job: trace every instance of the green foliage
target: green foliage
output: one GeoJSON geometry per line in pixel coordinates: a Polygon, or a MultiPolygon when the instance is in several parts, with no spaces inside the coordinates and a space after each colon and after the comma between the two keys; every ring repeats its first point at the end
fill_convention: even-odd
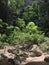
{"type": "Polygon", "coordinates": [[[15,31],[20,31],[20,28],[16,26],[14,28],[15,31]]]}
{"type": "Polygon", "coordinates": [[[0,24],[3,22],[1,18],[0,20],[0,24]]]}
{"type": "Polygon", "coordinates": [[[25,8],[25,12],[23,14],[23,19],[27,21],[30,21],[30,19],[33,15],[32,16],[33,12],[32,11],[32,7],[30,6],[28,6],[25,8]]]}
{"type": "Polygon", "coordinates": [[[44,43],[43,41],[41,45],[40,43],[40,47],[42,47],[44,51],[48,52],[49,54],[49,38],[47,37],[44,38],[44,43]]]}
{"type": "Polygon", "coordinates": [[[0,21],[0,27],[2,27],[3,22],[1,18],[0,21]]]}
{"type": "MultiPolygon", "coordinates": [[[[46,5],[42,3],[39,3],[33,2],[32,5],[29,5],[23,8],[22,8],[24,4],[24,0],[8,0],[8,6],[10,10],[6,13],[11,15],[9,15],[9,18],[12,18],[8,20],[10,20],[10,22],[12,22],[13,21],[15,25],[10,24],[12,25],[7,24],[7,22],[4,22],[1,18],[0,21],[0,42],[3,42],[5,43],[5,42],[9,44],[23,43],[29,42],[28,43],[30,42],[34,44],[42,43],[44,40],[44,33],[43,33],[40,31],[38,26],[40,26],[40,30],[41,28],[45,30],[45,29],[48,30],[49,30],[48,16],[46,16],[46,12],[48,12],[46,10],[48,9],[46,5]],[[37,25],[35,25],[36,22],[37,25]],[[16,16],[17,14],[17,18],[16,16]],[[12,21],[11,20],[12,19],[12,21]]],[[[0,43],[0,47],[1,46],[6,44],[1,43],[0,43]]],[[[6,16],[7,17],[8,19],[8,16],[6,16]]]]}
{"type": "Polygon", "coordinates": [[[16,22],[16,24],[20,29],[24,29],[25,27],[25,21],[23,19],[19,18],[18,18],[16,22]]]}
{"type": "Polygon", "coordinates": [[[36,44],[42,44],[40,43],[44,42],[44,33],[35,33],[31,35],[33,38],[33,42],[36,44]]]}
{"type": "Polygon", "coordinates": [[[48,14],[49,8],[48,4],[49,4],[48,2],[42,2],[44,3],[40,2],[38,5],[38,18],[40,18],[40,24],[39,25],[43,31],[48,31],[49,29],[49,22],[48,24],[49,21],[48,16],[49,18],[48,14]],[[45,3],[46,3],[46,4],[45,5],[45,3]]]}
{"type": "Polygon", "coordinates": [[[26,40],[25,39],[25,36],[28,35],[28,34],[21,31],[16,30],[18,31],[14,30],[12,34],[9,36],[8,35],[7,41],[9,44],[13,44],[22,43],[20,42],[24,43],[22,41],[26,40]]]}
{"type": "Polygon", "coordinates": [[[23,14],[23,19],[26,21],[32,21],[38,18],[38,12],[37,3],[34,3],[33,1],[33,5],[29,6],[31,5],[26,6],[23,14]]]}
{"type": "Polygon", "coordinates": [[[38,30],[38,28],[35,24],[34,22],[29,22],[27,26],[26,27],[27,33],[29,33],[30,34],[33,41],[33,42],[37,44],[40,43],[44,41],[44,33],[42,33],[42,32],[38,30]]]}
{"type": "Polygon", "coordinates": [[[29,22],[27,26],[26,27],[27,31],[31,33],[33,33],[37,32],[37,27],[34,22],[29,22]]]}
{"type": "Polygon", "coordinates": [[[48,11],[49,11],[49,6],[48,6],[49,2],[47,1],[47,2],[43,1],[43,2],[41,2],[39,1],[39,2],[33,2],[32,5],[29,5],[25,7],[24,12],[23,12],[23,18],[26,21],[26,25],[29,21],[34,21],[41,28],[41,30],[43,30],[43,31],[49,31],[49,18],[48,17],[49,17],[48,13],[49,14],[48,11]],[[46,4],[45,4],[46,3],[46,4]]]}
{"type": "Polygon", "coordinates": [[[8,6],[12,8],[13,8],[13,9],[18,15],[20,13],[20,9],[23,5],[24,4],[24,0],[9,0],[8,2],[8,6]]]}
{"type": "Polygon", "coordinates": [[[5,42],[7,37],[6,34],[0,34],[0,41],[5,42]]]}
{"type": "Polygon", "coordinates": [[[13,30],[14,30],[14,26],[9,26],[9,24],[6,28],[6,34],[8,35],[12,34],[13,30]]]}
{"type": "MultiPolygon", "coordinates": [[[[26,43],[27,41],[28,43],[33,43],[33,44],[36,43],[37,44],[43,42],[44,39],[44,34],[42,32],[38,30],[38,27],[35,24],[34,22],[29,22],[26,26],[24,20],[20,18],[17,19],[15,23],[15,26],[12,26],[12,25],[7,25],[7,23],[4,22],[3,24],[2,19],[1,22],[0,22],[3,28],[2,29],[4,29],[5,32],[4,33],[0,33],[0,40],[1,42],[5,42],[10,44],[17,44],[17,43],[26,43]],[[24,30],[26,30],[24,31],[24,30]],[[4,28],[5,28],[5,29],[4,28]]],[[[2,45],[1,43],[0,45],[2,45]]],[[[3,45],[4,45],[4,44],[3,45]]]]}

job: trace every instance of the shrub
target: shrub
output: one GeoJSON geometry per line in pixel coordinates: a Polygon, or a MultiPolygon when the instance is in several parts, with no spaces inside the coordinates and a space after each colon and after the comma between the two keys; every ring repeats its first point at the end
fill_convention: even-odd
{"type": "Polygon", "coordinates": [[[33,41],[33,39],[29,33],[24,32],[20,30],[16,30],[16,28],[11,35],[7,36],[7,41],[9,44],[13,44],[22,43],[26,41],[29,41],[27,42],[32,41],[33,41]]]}
{"type": "Polygon", "coordinates": [[[45,41],[41,44],[40,45],[43,49],[49,52],[49,38],[47,37],[45,37],[44,40],[45,41]]]}
{"type": "Polygon", "coordinates": [[[15,26],[9,26],[9,24],[6,28],[6,34],[9,35],[13,33],[14,27],[15,26]]]}
{"type": "Polygon", "coordinates": [[[27,26],[26,25],[27,34],[28,32],[31,36],[31,38],[34,44],[35,42],[36,44],[40,43],[44,41],[44,33],[42,33],[42,32],[38,30],[38,28],[35,24],[34,22],[29,22],[27,26]]]}
{"type": "MultiPolygon", "coordinates": [[[[44,34],[41,31],[38,30],[38,27],[35,24],[34,22],[29,22],[27,25],[27,26],[25,25],[25,23],[23,19],[19,18],[17,19],[16,24],[15,26],[9,25],[7,23],[4,23],[2,22],[2,20],[0,21],[0,23],[3,23],[1,24],[3,26],[3,30],[5,30],[5,32],[2,33],[0,33],[0,40],[1,42],[5,42],[9,44],[25,43],[28,42],[28,45],[29,43],[33,43],[34,44],[34,43],[37,44],[43,42],[44,39],[44,34]],[[26,27],[25,26],[26,26],[26,27]],[[25,31],[24,31],[25,30],[25,31]]],[[[2,29],[1,29],[2,30],[2,29]]],[[[4,45],[4,44],[3,45],[4,45]]]]}
{"type": "Polygon", "coordinates": [[[34,38],[33,39],[34,44],[41,44],[44,40],[44,33],[39,34],[41,33],[35,33],[30,35],[34,38]]]}
{"type": "Polygon", "coordinates": [[[0,19],[0,23],[2,23],[2,19],[0,19]]]}
{"type": "Polygon", "coordinates": [[[19,18],[18,18],[16,22],[16,26],[18,26],[22,31],[25,27],[25,21],[23,19],[19,18]]]}
{"type": "Polygon", "coordinates": [[[5,42],[7,37],[6,34],[0,34],[0,41],[5,42]]]}
{"type": "Polygon", "coordinates": [[[38,8],[37,3],[32,2],[34,3],[31,5],[29,5],[24,8],[23,17],[24,20],[27,21],[26,23],[28,23],[29,20],[30,21],[34,21],[38,19],[38,8]]]}
{"type": "Polygon", "coordinates": [[[31,33],[33,33],[37,32],[37,27],[34,22],[29,22],[27,26],[26,25],[26,30],[31,33]]]}

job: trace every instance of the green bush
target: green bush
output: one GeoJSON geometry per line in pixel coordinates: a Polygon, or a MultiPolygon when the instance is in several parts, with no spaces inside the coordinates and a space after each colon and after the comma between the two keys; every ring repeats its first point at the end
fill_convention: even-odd
{"type": "Polygon", "coordinates": [[[18,18],[15,23],[17,27],[18,26],[22,31],[25,27],[25,21],[23,19],[19,18],[18,18]]]}
{"type": "Polygon", "coordinates": [[[37,33],[33,33],[31,34],[26,32],[18,31],[14,30],[12,34],[11,35],[7,37],[7,41],[9,44],[13,44],[22,43],[26,43],[28,40],[28,44],[30,42],[34,44],[41,44],[44,40],[44,34],[42,32],[41,34],[37,33]]]}
{"type": "Polygon", "coordinates": [[[13,33],[14,27],[15,26],[9,26],[9,24],[6,28],[6,35],[8,35],[8,36],[13,33]]]}
{"type": "Polygon", "coordinates": [[[7,38],[6,34],[0,34],[0,41],[5,42],[6,42],[6,38],[7,38]]]}
{"type": "Polygon", "coordinates": [[[26,41],[33,41],[33,39],[29,33],[24,32],[20,30],[16,30],[16,28],[11,35],[7,36],[7,43],[12,44],[22,43],[26,41]]]}
{"type": "Polygon", "coordinates": [[[18,39],[17,41],[17,38],[14,37],[18,37],[19,39],[19,35],[18,34],[20,31],[19,27],[17,27],[15,25],[14,30],[12,26],[12,29],[9,30],[12,32],[8,32],[11,34],[9,35],[7,35],[7,40],[6,41],[10,44],[17,43],[18,39]],[[15,43],[15,41],[16,41],[16,42],[15,43]]]}
{"type": "Polygon", "coordinates": [[[33,39],[34,44],[42,44],[40,43],[44,42],[44,33],[39,34],[41,33],[35,33],[30,35],[34,38],[33,39]]]}
{"type": "Polygon", "coordinates": [[[35,24],[34,22],[29,22],[27,26],[26,25],[26,30],[30,33],[34,33],[38,31],[38,29],[36,28],[38,28],[35,24]]]}
{"type": "Polygon", "coordinates": [[[49,38],[47,37],[45,37],[44,40],[45,41],[41,44],[40,45],[42,48],[49,52],[49,38]]]}
{"type": "Polygon", "coordinates": [[[38,19],[38,8],[37,3],[32,2],[34,3],[31,5],[29,5],[24,8],[23,17],[24,20],[27,21],[26,23],[28,23],[28,20],[29,21],[33,21],[38,19]]]}
{"type": "Polygon", "coordinates": [[[11,8],[15,11],[17,15],[20,14],[20,9],[23,5],[24,4],[24,0],[8,0],[8,4],[9,8],[11,8]]]}
{"type": "Polygon", "coordinates": [[[26,25],[27,34],[28,32],[31,36],[31,39],[34,39],[32,41],[37,44],[43,42],[44,40],[44,33],[42,33],[42,32],[38,30],[38,28],[35,24],[34,22],[29,22],[27,26],[26,25]]]}
{"type": "Polygon", "coordinates": [[[3,22],[1,18],[0,21],[0,27],[2,27],[3,22]]]}
{"type": "MultiPolygon", "coordinates": [[[[17,25],[13,26],[8,24],[4,22],[3,24],[2,19],[0,22],[3,27],[2,26],[1,30],[6,32],[0,33],[0,41],[3,42],[3,43],[5,42],[9,44],[10,45],[11,44],[24,43],[24,45],[27,41],[29,45],[29,43],[35,44],[42,43],[44,39],[44,33],[42,33],[42,32],[38,30],[38,28],[35,24],[34,22],[29,22],[26,26],[24,20],[20,18],[19,17],[15,23],[17,25]],[[25,31],[24,32],[24,30],[25,30],[25,31]]],[[[2,43],[0,45],[2,46],[2,43]]],[[[6,44],[3,44],[3,46],[4,45],[6,44]]]]}

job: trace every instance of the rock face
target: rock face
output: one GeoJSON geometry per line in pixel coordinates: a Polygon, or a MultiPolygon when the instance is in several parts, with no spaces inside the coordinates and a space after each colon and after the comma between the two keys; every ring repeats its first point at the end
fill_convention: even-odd
{"type": "Polygon", "coordinates": [[[24,65],[49,65],[49,63],[43,62],[30,62],[26,64],[24,65]]]}
{"type": "Polygon", "coordinates": [[[48,56],[46,57],[45,57],[44,61],[49,62],[49,56],[48,56]]]}
{"type": "Polygon", "coordinates": [[[39,65],[39,63],[43,65],[49,65],[49,63],[46,63],[49,62],[49,56],[46,55],[42,53],[41,49],[36,45],[32,45],[31,48],[27,49],[26,47],[29,47],[27,46],[26,45],[24,49],[23,45],[17,45],[13,47],[10,46],[9,48],[9,46],[4,48],[5,49],[1,49],[2,51],[0,54],[0,65],[4,65],[2,64],[6,65],[39,65]],[[25,48],[26,48],[26,49],[25,50],[25,48]],[[45,61],[46,61],[47,62],[45,62],[45,61]],[[36,63],[37,63],[38,64],[36,64],[36,63]]]}
{"type": "Polygon", "coordinates": [[[0,53],[0,65],[4,65],[2,64],[7,65],[19,65],[20,64],[18,60],[15,60],[15,56],[16,58],[15,54],[10,53],[6,50],[11,49],[15,49],[13,47],[9,48],[11,47],[8,48],[3,50],[4,51],[0,53]]]}
{"type": "Polygon", "coordinates": [[[25,65],[49,65],[49,55],[42,54],[40,57],[32,57],[26,58],[26,62],[25,65]]]}
{"type": "Polygon", "coordinates": [[[42,52],[39,46],[35,45],[34,44],[30,51],[31,52],[32,52],[37,56],[41,56],[42,54],[42,52]]]}
{"type": "Polygon", "coordinates": [[[19,56],[20,57],[25,57],[23,58],[32,57],[41,56],[42,55],[42,51],[40,49],[37,45],[21,45],[23,46],[20,45],[15,47],[17,48],[15,49],[9,49],[8,52],[11,53],[12,53],[19,56]]]}

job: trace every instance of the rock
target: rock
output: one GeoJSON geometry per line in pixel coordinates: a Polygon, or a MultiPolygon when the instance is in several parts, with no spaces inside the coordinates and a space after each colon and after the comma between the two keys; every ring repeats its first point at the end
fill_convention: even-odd
{"type": "Polygon", "coordinates": [[[7,65],[20,65],[20,62],[17,60],[15,60],[15,56],[12,54],[14,56],[11,56],[7,54],[1,54],[0,61],[0,65],[4,65],[2,64],[7,65]]]}
{"type": "Polygon", "coordinates": [[[32,49],[29,51],[32,52],[36,55],[34,56],[41,56],[42,55],[42,51],[41,50],[37,45],[33,45],[32,49]]]}
{"type": "Polygon", "coordinates": [[[28,53],[26,52],[24,52],[18,55],[25,57],[28,57],[28,53]]]}
{"type": "Polygon", "coordinates": [[[8,59],[8,64],[11,65],[15,65],[15,63],[13,59],[8,59]]]}
{"type": "Polygon", "coordinates": [[[36,55],[37,57],[42,55],[42,53],[38,51],[34,50],[35,57],[36,55]]]}
{"type": "Polygon", "coordinates": [[[44,58],[44,61],[49,62],[49,56],[48,56],[44,58]]]}
{"type": "Polygon", "coordinates": [[[31,52],[28,54],[30,57],[35,57],[36,56],[35,53],[31,52]]]}
{"type": "Polygon", "coordinates": [[[25,64],[23,65],[49,65],[49,63],[43,62],[29,62],[25,64]]]}
{"type": "Polygon", "coordinates": [[[15,49],[8,49],[9,54],[10,53],[13,53],[14,50],[17,50],[15,49]]]}
{"type": "Polygon", "coordinates": [[[6,58],[11,59],[9,58],[14,59],[15,58],[15,54],[9,53],[8,52],[4,54],[1,54],[1,56],[6,58]]]}

